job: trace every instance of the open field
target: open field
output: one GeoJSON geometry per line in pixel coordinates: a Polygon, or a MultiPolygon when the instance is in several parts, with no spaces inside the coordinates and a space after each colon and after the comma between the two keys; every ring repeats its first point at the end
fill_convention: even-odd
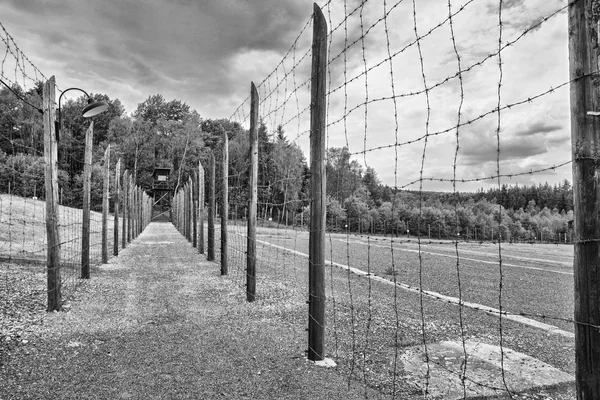
{"type": "MultiPolygon", "coordinates": [[[[435,242],[375,237],[333,234],[327,236],[327,354],[339,362],[338,368],[354,380],[389,393],[393,392],[398,381],[413,382],[415,388],[434,390],[441,376],[439,359],[425,359],[426,368],[414,374],[403,368],[403,353],[415,346],[430,346],[434,348],[443,342],[466,344],[472,341],[517,351],[542,361],[572,376],[575,368],[572,314],[573,306],[572,245],[467,243],[435,242]]],[[[284,298],[294,298],[299,305],[308,298],[307,280],[308,264],[308,232],[259,228],[258,235],[257,297],[265,302],[276,304],[284,298]]],[[[229,237],[229,262],[231,279],[244,289],[245,247],[245,226],[231,226],[229,237]]],[[[493,388],[487,395],[503,393],[505,379],[509,389],[518,391],[518,385],[505,377],[513,373],[500,369],[494,376],[482,377],[477,368],[467,363],[465,374],[466,392],[487,386],[493,388]]],[[[449,368],[460,389],[462,363],[458,363],[449,368]]],[[[217,227],[216,257],[219,257],[219,228],[217,227]]],[[[307,326],[305,320],[296,323],[307,326]]],[[[568,384],[566,398],[570,397],[568,384]]]]}
{"type": "MultiPolygon", "coordinates": [[[[41,319],[45,311],[47,299],[46,292],[46,264],[47,250],[45,218],[45,202],[6,194],[0,194],[0,346],[14,343],[34,324],[41,319]]],[[[59,230],[61,245],[61,277],[63,300],[68,304],[72,290],[80,281],[82,241],[82,209],[60,206],[59,211],[59,230]]],[[[90,266],[94,271],[101,263],[101,239],[102,213],[91,211],[90,216],[90,266]]],[[[112,254],[114,221],[113,216],[109,214],[108,232],[109,254],[112,254]]]]}
{"type": "MultiPolygon", "coordinates": [[[[0,260],[15,262],[23,264],[36,263],[45,265],[47,251],[45,217],[45,202],[41,200],[36,200],[14,196],[6,194],[0,194],[0,260]]],[[[61,260],[64,264],[65,269],[75,269],[79,268],[82,243],[82,210],[70,207],[59,206],[59,231],[61,246],[61,260]]],[[[100,265],[101,255],[102,213],[93,211],[90,214],[90,263],[92,267],[100,265]]],[[[109,251],[112,251],[114,232],[114,217],[109,214],[108,221],[108,241],[109,251]]],[[[121,232],[122,226],[122,219],[119,223],[121,232]]]]}

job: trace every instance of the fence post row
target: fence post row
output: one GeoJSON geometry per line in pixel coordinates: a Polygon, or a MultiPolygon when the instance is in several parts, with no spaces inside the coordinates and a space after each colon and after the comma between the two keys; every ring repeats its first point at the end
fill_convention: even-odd
{"type": "Polygon", "coordinates": [[[119,159],[116,164],[115,171],[115,188],[114,211],[114,226],[113,233],[114,237],[113,244],[113,255],[118,256],[119,252],[119,222],[120,200],[120,170],[121,160],[119,159]]]}
{"type": "Polygon", "coordinates": [[[104,159],[104,171],[103,190],[102,213],[102,263],[105,264],[108,262],[108,223],[109,201],[110,179],[109,181],[110,167],[110,143],[105,150],[104,159]]]}
{"type": "Polygon", "coordinates": [[[325,18],[320,8],[314,4],[312,54],[310,126],[310,151],[311,155],[310,180],[311,205],[310,213],[309,248],[309,281],[308,360],[319,361],[325,358],[324,340],[325,330],[325,233],[326,189],[325,179],[326,97],[327,37],[327,26],[325,18]]]}
{"type": "Polygon", "coordinates": [[[86,132],[85,139],[84,172],[83,170],[83,209],[82,232],[81,272],[81,278],[86,279],[90,279],[90,256],[89,252],[90,248],[90,207],[91,185],[92,155],[93,133],[93,122],[92,120],[86,132]]]}
{"type": "Polygon", "coordinates": [[[221,211],[221,275],[228,275],[228,264],[227,231],[228,209],[228,165],[229,161],[228,150],[228,139],[227,132],[223,131],[223,157],[222,166],[221,211]]]}
{"type": "Polygon", "coordinates": [[[600,110],[600,85],[597,80],[597,73],[599,66],[600,50],[597,46],[600,15],[595,15],[596,0],[584,0],[571,3],[568,10],[569,22],[569,46],[571,127],[574,210],[574,307],[575,332],[576,388],[578,399],[600,399],[600,331],[597,327],[600,323],[600,298],[598,292],[598,285],[600,278],[600,224],[597,218],[589,217],[597,215],[600,204],[600,192],[598,192],[598,161],[597,150],[600,139],[600,120],[596,117],[588,116],[587,112],[600,110]]]}
{"type": "Polygon", "coordinates": [[[62,305],[60,259],[60,241],[58,225],[59,219],[58,192],[58,159],[55,129],[55,108],[56,104],[55,87],[55,77],[53,76],[43,84],[43,103],[44,155],[45,166],[46,220],[47,252],[47,311],[60,311],[62,305]]]}
{"type": "Polygon", "coordinates": [[[257,193],[258,171],[258,105],[259,101],[258,94],[255,84],[252,81],[251,88],[250,132],[249,137],[250,144],[249,148],[250,156],[249,187],[248,217],[247,224],[247,301],[251,302],[255,300],[256,284],[256,234],[257,212],[257,204],[258,200],[257,193]]]}

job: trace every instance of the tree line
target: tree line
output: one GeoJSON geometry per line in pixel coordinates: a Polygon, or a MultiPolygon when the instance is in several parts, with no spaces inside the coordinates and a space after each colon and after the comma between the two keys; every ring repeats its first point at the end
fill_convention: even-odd
{"type": "MultiPolygon", "coordinates": [[[[573,206],[572,188],[568,180],[554,185],[543,183],[527,186],[514,185],[468,193],[422,192],[399,190],[382,183],[373,167],[365,167],[352,157],[347,148],[328,148],[326,169],[327,205],[327,225],[332,231],[401,235],[418,235],[435,238],[467,237],[482,240],[554,240],[568,235],[573,206]]],[[[103,94],[92,94],[93,99],[106,101],[110,106],[107,111],[94,117],[92,181],[92,209],[101,209],[102,175],[101,165],[105,148],[111,143],[111,165],[120,157],[124,169],[130,170],[136,184],[151,191],[154,167],[169,167],[175,188],[181,186],[192,174],[200,161],[205,167],[213,156],[216,163],[217,196],[220,190],[222,153],[221,144],[223,135],[227,134],[229,141],[229,184],[230,214],[233,218],[244,219],[248,200],[248,132],[240,124],[224,119],[206,119],[184,102],[177,100],[168,101],[160,94],[149,96],[128,116],[120,101],[103,94]]],[[[306,158],[299,146],[288,139],[282,126],[272,127],[271,132],[262,120],[259,126],[258,215],[263,220],[279,224],[307,225],[310,200],[309,185],[310,173],[306,158]]],[[[0,89],[0,191],[26,197],[44,197],[43,131],[41,114],[34,108],[21,101],[7,88],[0,89]]],[[[60,201],[65,205],[80,207],[82,203],[82,178],[86,131],[90,123],[80,115],[88,99],[81,97],[65,101],[61,108],[63,125],[60,130],[58,146],[60,201]]],[[[12,89],[33,105],[41,107],[41,83],[26,91],[17,86],[12,89]]]]}

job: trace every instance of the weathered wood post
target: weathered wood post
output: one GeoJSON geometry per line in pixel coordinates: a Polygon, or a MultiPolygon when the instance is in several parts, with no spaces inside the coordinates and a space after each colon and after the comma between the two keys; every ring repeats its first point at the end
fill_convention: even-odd
{"type": "Polygon", "coordinates": [[[60,258],[60,241],[58,225],[59,221],[58,190],[58,158],[55,125],[55,107],[56,103],[55,88],[55,77],[53,76],[43,85],[43,112],[45,178],[47,256],[47,311],[59,311],[62,307],[60,258]]]}
{"type": "Polygon", "coordinates": [[[204,182],[204,168],[199,161],[199,178],[198,182],[199,190],[199,208],[198,212],[199,218],[199,244],[198,248],[200,254],[204,254],[205,250],[204,245],[204,207],[205,197],[204,193],[205,189],[204,182]]]}
{"type": "Polygon", "coordinates": [[[228,251],[227,244],[228,240],[227,235],[228,210],[229,206],[228,201],[228,171],[229,167],[228,144],[228,140],[227,131],[224,131],[222,140],[223,144],[222,176],[221,201],[221,269],[221,275],[228,275],[228,251]]]}
{"type": "Polygon", "coordinates": [[[122,213],[123,213],[122,220],[122,248],[124,249],[128,242],[127,238],[128,228],[127,229],[128,223],[128,207],[129,199],[128,182],[128,178],[129,174],[128,170],[125,170],[123,176],[123,190],[122,190],[124,197],[124,201],[122,213]]]}
{"type": "Polygon", "coordinates": [[[311,89],[310,157],[311,161],[310,191],[311,197],[309,243],[309,287],[308,360],[319,361],[325,358],[324,338],[325,334],[325,257],[326,189],[325,164],[326,138],[326,90],[327,46],[327,26],[325,18],[319,6],[314,3],[313,26],[311,89]]]}
{"type": "Polygon", "coordinates": [[[213,154],[211,152],[209,163],[209,194],[208,217],[208,232],[207,230],[208,241],[207,248],[208,246],[207,259],[209,261],[215,261],[215,241],[214,234],[215,226],[214,228],[215,205],[215,159],[213,154]]]}
{"type": "Polygon", "coordinates": [[[193,170],[192,176],[190,179],[190,186],[192,189],[192,196],[191,194],[192,202],[192,246],[197,248],[198,244],[198,206],[199,198],[197,172],[193,170]]]}
{"type": "Polygon", "coordinates": [[[102,252],[101,250],[102,258],[102,263],[105,264],[108,262],[108,224],[109,202],[110,180],[109,182],[110,170],[110,143],[105,150],[104,159],[103,199],[102,204],[102,252]]]}
{"type": "Polygon", "coordinates": [[[132,239],[132,220],[133,222],[132,213],[132,201],[133,203],[132,194],[132,175],[128,173],[126,189],[127,193],[127,205],[126,203],[127,209],[127,243],[130,243],[132,239]]]}
{"type": "Polygon", "coordinates": [[[83,206],[82,229],[82,242],[81,265],[81,278],[86,280],[90,278],[90,223],[90,207],[91,185],[92,161],[93,129],[93,121],[91,121],[89,127],[86,132],[85,139],[84,172],[83,170],[83,206]]]}
{"type": "Polygon", "coordinates": [[[114,210],[114,230],[113,251],[113,255],[118,256],[119,252],[119,222],[120,200],[120,170],[121,160],[119,159],[116,164],[115,171],[115,187],[114,210]]]}
{"type": "Polygon", "coordinates": [[[258,94],[255,84],[251,82],[251,105],[250,113],[249,152],[250,163],[249,176],[249,195],[247,225],[247,301],[251,302],[255,300],[256,284],[256,236],[257,208],[258,156],[258,105],[259,101],[258,94]]]}
{"type": "Polygon", "coordinates": [[[600,111],[600,83],[598,76],[600,49],[599,45],[600,15],[598,0],[582,0],[571,3],[568,9],[569,23],[569,42],[571,129],[574,208],[574,300],[576,380],[577,399],[600,399],[600,328],[600,289],[600,222],[597,217],[600,212],[600,167],[598,155],[600,151],[600,118],[587,113],[600,111]]]}

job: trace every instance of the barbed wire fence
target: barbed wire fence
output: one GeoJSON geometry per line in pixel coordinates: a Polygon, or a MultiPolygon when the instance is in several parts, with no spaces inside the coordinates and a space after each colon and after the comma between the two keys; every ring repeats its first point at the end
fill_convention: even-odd
{"type": "Polygon", "coordinates": [[[149,222],[150,203],[143,190],[132,183],[128,171],[123,174],[125,181],[121,189],[121,162],[110,156],[110,146],[105,149],[104,158],[98,163],[91,162],[93,123],[89,126],[86,141],[75,137],[69,129],[60,129],[66,146],[87,147],[86,159],[77,159],[76,152],[64,151],[57,155],[57,138],[54,120],[57,104],[55,94],[59,90],[53,77],[49,78],[40,71],[18,46],[14,39],[0,22],[0,94],[9,106],[3,113],[3,128],[0,133],[0,208],[0,342],[4,346],[16,342],[27,325],[26,320],[39,309],[61,310],[81,278],[89,277],[100,264],[107,262],[109,254],[115,254],[140,233],[149,222]],[[72,170],[75,164],[82,165],[85,171],[76,177],[72,170]],[[50,179],[53,193],[51,201],[46,193],[50,179]],[[52,226],[52,242],[48,241],[48,225],[52,226]],[[52,213],[48,214],[48,201],[52,202],[52,213]]]}
{"type": "MultiPolygon", "coordinates": [[[[494,204],[498,222],[473,225],[466,224],[459,204],[460,192],[472,190],[473,184],[501,186],[516,177],[546,177],[571,165],[571,159],[529,166],[511,162],[512,135],[525,115],[532,126],[545,116],[544,104],[566,96],[567,86],[581,78],[541,80],[515,91],[516,72],[535,75],[534,65],[527,69],[511,52],[517,45],[529,50],[547,29],[557,29],[573,2],[557,7],[547,4],[539,8],[531,21],[509,24],[510,6],[500,1],[489,7],[475,0],[459,5],[449,0],[444,7],[419,5],[414,1],[381,2],[328,1],[321,7],[328,30],[324,38],[310,37],[315,18],[310,17],[276,68],[256,86],[257,104],[253,107],[252,92],[229,118],[247,138],[236,140],[237,133],[229,131],[227,178],[216,186],[216,199],[227,213],[226,228],[214,229],[215,258],[224,273],[247,294],[248,300],[272,304],[300,324],[307,319],[293,312],[312,289],[306,262],[310,259],[310,236],[319,230],[308,223],[314,196],[309,189],[290,199],[286,187],[299,179],[283,167],[285,157],[268,166],[260,154],[276,148],[310,154],[311,114],[316,105],[310,94],[314,84],[312,43],[327,42],[326,134],[327,173],[340,174],[327,182],[326,238],[324,242],[326,303],[325,319],[315,324],[325,326],[326,354],[315,354],[318,361],[331,356],[352,385],[363,385],[366,399],[374,388],[396,398],[417,393],[434,396],[454,390],[457,396],[515,394],[527,388],[516,384],[509,360],[515,347],[534,355],[537,349],[523,349],[516,338],[528,329],[552,332],[536,346],[570,342],[575,323],[567,302],[539,309],[515,300],[513,268],[542,269],[515,265],[512,260],[527,257],[526,250],[506,246],[523,241],[530,244],[574,242],[573,232],[562,230],[513,234],[504,223],[507,211],[494,204]],[[370,168],[381,173],[391,193],[386,210],[361,200],[359,193],[342,191],[353,184],[351,175],[342,176],[335,164],[345,162],[362,173],[370,168]],[[249,136],[253,129],[258,129],[258,171],[255,238],[250,233],[249,174],[252,166],[249,136]],[[490,358],[498,369],[490,376],[477,375],[475,354],[479,345],[494,345],[490,358]],[[427,192],[448,190],[455,202],[443,214],[432,217],[427,192]],[[464,29],[466,20],[480,14],[488,16],[486,39],[475,43],[464,29]],[[475,287],[474,272],[493,283],[484,289],[475,287]],[[406,201],[414,201],[416,214],[406,214],[406,201]],[[410,25],[400,27],[390,21],[405,20],[408,14],[410,25]],[[452,361],[439,355],[453,348],[452,361]],[[336,212],[334,199],[345,210],[336,212]],[[259,121],[250,122],[255,111],[259,121]],[[218,237],[226,231],[226,242],[218,237]]],[[[558,276],[571,274],[553,269],[558,276]]],[[[309,294],[309,303],[317,297],[309,294]]]]}

